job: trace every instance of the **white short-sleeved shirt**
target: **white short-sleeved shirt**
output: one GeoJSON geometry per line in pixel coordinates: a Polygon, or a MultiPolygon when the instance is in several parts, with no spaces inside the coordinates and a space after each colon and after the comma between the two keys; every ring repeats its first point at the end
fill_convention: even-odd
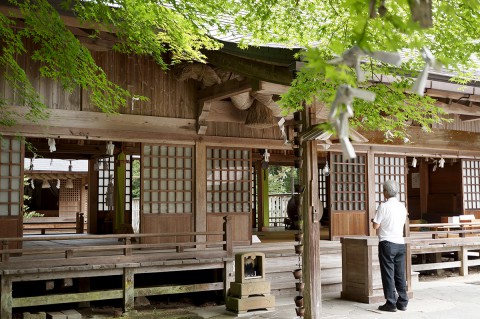
{"type": "Polygon", "coordinates": [[[378,231],[378,236],[380,241],[386,240],[393,243],[400,244],[404,244],[405,242],[403,235],[404,226],[406,219],[407,215],[407,211],[404,204],[399,201],[396,197],[391,197],[385,202],[380,205],[377,209],[375,217],[373,221],[378,224],[380,224],[378,231]]]}

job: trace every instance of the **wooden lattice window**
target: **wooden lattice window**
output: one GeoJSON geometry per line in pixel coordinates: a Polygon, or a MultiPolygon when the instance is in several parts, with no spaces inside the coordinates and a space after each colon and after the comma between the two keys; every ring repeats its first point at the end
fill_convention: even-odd
{"type": "Polygon", "coordinates": [[[383,202],[385,201],[385,197],[383,195],[383,183],[387,180],[395,180],[399,185],[399,193],[397,197],[401,202],[406,203],[406,161],[405,157],[401,156],[385,156],[375,156],[374,160],[375,172],[375,199],[377,207],[383,202]]]}
{"type": "Polygon", "coordinates": [[[327,204],[327,177],[325,174],[325,169],[323,168],[319,168],[318,171],[318,190],[319,198],[322,204],[323,208],[326,208],[327,204]]]}
{"type": "Polygon", "coordinates": [[[113,196],[114,188],[114,169],[115,171],[114,162],[114,157],[110,156],[99,160],[98,181],[98,211],[110,211],[114,206],[113,196]]]}
{"type": "Polygon", "coordinates": [[[462,173],[463,193],[464,210],[473,209],[480,209],[480,160],[462,160],[462,173]]]}
{"type": "Polygon", "coordinates": [[[0,163],[0,216],[19,216],[21,213],[22,194],[23,186],[23,171],[22,167],[23,161],[22,157],[23,151],[23,145],[20,140],[13,138],[9,138],[4,136],[1,140],[0,163]]]}
{"type": "Polygon", "coordinates": [[[251,194],[252,190],[251,179],[251,151],[243,149],[235,149],[207,148],[207,212],[214,213],[225,213],[242,212],[249,213],[251,209],[251,194]]]}
{"type": "Polygon", "coordinates": [[[69,213],[73,213],[80,212],[82,203],[81,202],[81,195],[82,179],[72,179],[73,188],[65,188],[66,180],[62,180],[61,186],[64,186],[60,188],[59,197],[59,210],[64,213],[68,212],[69,213]]]}
{"type": "Polygon", "coordinates": [[[125,172],[126,170],[125,179],[125,198],[124,200],[125,204],[125,208],[126,212],[131,210],[132,194],[132,162],[133,158],[132,155],[126,155],[125,172]]]}
{"type": "Polygon", "coordinates": [[[193,180],[194,176],[193,167],[193,146],[167,145],[144,145],[142,157],[143,202],[143,213],[147,214],[150,213],[193,213],[193,180]]]}
{"type": "Polygon", "coordinates": [[[357,153],[357,157],[353,160],[347,161],[343,159],[343,155],[338,153],[333,153],[331,156],[331,172],[330,179],[331,181],[332,209],[338,211],[345,211],[366,210],[366,156],[357,153]]]}

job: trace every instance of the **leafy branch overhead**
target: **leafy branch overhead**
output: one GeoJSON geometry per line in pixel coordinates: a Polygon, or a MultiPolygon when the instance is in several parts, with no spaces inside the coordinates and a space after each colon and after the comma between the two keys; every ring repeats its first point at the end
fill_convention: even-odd
{"type": "MultiPolygon", "coordinates": [[[[152,56],[157,63],[165,68],[180,61],[205,61],[204,50],[219,49],[220,45],[211,35],[226,33],[240,36],[240,46],[275,43],[287,46],[306,48],[302,57],[306,65],[297,75],[289,92],[282,97],[281,103],[287,113],[301,107],[303,100],[310,102],[314,99],[329,106],[334,100],[338,86],[343,84],[376,92],[375,102],[368,102],[355,99],[352,105],[354,112],[349,121],[351,125],[367,129],[383,130],[388,138],[407,138],[408,123],[417,123],[427,130],[434,123],[441,121],[444,115],[432,99],[410,93],[415,79],[426,64],[420,54],[425,47],[437,61],[457,75],[454,79],[462,84],[477,79],[473,70],[478,68],[473,55],[480,50],[478,31],[480,27],[480,0],[397,0],[328,0],[322,1],[300,0],[191,0],[187,1],[169,0],[160,1],[152,0],[62,0],[62,8],[52,7],[48,0],[7,0],[13,8],[19,10],[21,14],[0,14],[0,34],[2,39],[0,65],[8,82],[23,98],[24,104],[31,107],[33,116],[38,118],[45,107],[15,58],[27,53],[24,47],[25,37],[36,43],[36,51],[28,53],[41,64],[41,75],[56,80],[69,90],[81,87],[90,92],[90,101],[103,112],[116,112],[131,96],[131,92],[109,80],[103,70],[97,66],[91,54],[64,24],[58,10],[72,14],[85,25],[85,29],[93,30],[92,39],[102,32],[113,32],[119,40],[113,48],[123,53],[152,56]],[[358,66],[347,63],[327,63],[355,46],[363,52],[360,77],[358,66]],[[368,53],[379,52],[402,52],[403,61],[399,67],[386,64],[368,53]],[[20,21],[16,18],[24,19],[21,27],[14,25],[20,21]],[[383,83],[385,78],[390,79],[388,84],[383,83]]],[[[11,125],[5,106],[13,102],[4,100],[0,104],[2,123],[11,125]]]]}
{"type": "MultiPolygon", "coordinates": [[[[29,54],[33,60],[40,63],[40,76],[56,80],[69,92],[79,87],[88,90],[91,103],[103,112],[113,113],[126,104],[126,100],[132,97],[131,92],[110,81],[104,71],[96,63],[90,52],[72,33],[65,25],[57,10],[63,9],[72,12],[89,28],[113,31],[120,40],[113,48],[121,52],[152,56],[158,64],[166,68],[171,64],[184,60],[204,61],[203,49],[218,49],[221,45],[206,34],[206,27],[213,24],[216,20],[215,10],[220,10],[219,5],[209,9],[201,0],[188,6],[186,4],[180,5],[173,1],[171,5],[161,6],[156,1],[132,0],[111,1],[107,0],[89,1],[66,0],[61,2],[62,8],[55,8],[46,0],[28,0],[24,1],[8,0],[12,8],[8,13],[0,14],[0,33],[2,41],[1,48],[0,67],[7,82],[22,98],[20,102],[31,109],[29,115],[33,121],[47,116],[46,106],[41,102],[41,98],[32,86],[25,72],[15,59],[21,54],[29,54]],[[31,39],[36,45],[34,52],[27,52],[23,39],[31,39]],[[195,13],[197,7],[211,13],[210,17],[203,18],[195,13]],[[16,17],[23,18],[22,27],[18,27],[16,17]]],[[[19,102],[4,99],[0,101],[1,124],[11,126],[15,124],[13,117],[14,111],[5,107],[19,102]]]]}

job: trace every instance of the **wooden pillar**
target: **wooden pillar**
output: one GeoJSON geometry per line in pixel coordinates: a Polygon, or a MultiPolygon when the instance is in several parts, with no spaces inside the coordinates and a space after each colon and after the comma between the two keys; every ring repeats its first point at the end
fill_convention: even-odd
{"type": "Polygon", "coordinates": [[[269,186],[268,188],[269,183],[268,179],[269,173],[268,167],[265,169],[261,169],[262,173],[263,183],[263,187],[261,195],[261,199],[263,204],[262,207],[263,213],[263,217],[262,224],[263,226],[261,230],[264,230],[269,227],[269,186]]]}
{"type": "Polygon", "coordinates": [[[263,170],[260,163],[259,162],[257,166],[256,164],[257,182],[257,211],[258,217],[257,215],[258,223],[257,228],[260,232],[265,227],[264,220],[264,204],[265,202],[263,198],[264,190],[266,186],[265,184],[263,170]]]}
{"type": "MultiPolygon", "coordinates": [[[[317,145],[315,140],[302,143],[304,148],[302,159],[303,160],[302,179],[303,185],[305,186],[302,205],[302,209],[304,229],[303,278],[305,284],[304,291],[305,319],[315,319],[320,318],[321,308],[321,278],[320,255],[320,219],[321,215],[320,210],[318,190],[318,164],[317,145]]],[[[315,109],[305,105],[302,116],[304,120],[304,128],[308,128],[315,123],[315,109]]]]}
{"type": "Polygon", "coordinates": [[[133,310],[134,308],[134,268],[132,267],[125,267],[123,271],[123,312],[126,313],[133,310]]]}
{"type": "Polygon", "coordinates": [[[468,274],[468,248],[467,250],[465,246],[462,246],[461,249],[458,254],[459,255],[459,259],[461,263],[460,269],[459,270],[459,274],[462,276],[467,276],[468,274]]]}
{"type": "Polygon", "coordinates": [[[421,219],[424,219],[424,215],[428,213],[428,204],[427,206],[429,190],[428,184],[429,185],[428,181],[429,177],[428,164],[422,159],[421,163],[420,164],[420,207],[421,219]]]}
{"type": "MultiPolygon", "coordinates": [[[[207,194],[206,185],[206,147],[205,142],[201,141],[197,141],[195,147],[195,191],[194,228],[196,232],[207,232],[207,215],[206,192],[207,194]]],[[[197,235],[195,241],[200,242],[206,242],[206,235],[197,235]]],[[[205,248],[205,244],[200,246],[197,246],[197,248],[205,248]]]]}
{"type": "Polygon", "coordinates": [[[12,281],[10,277],[8,276],[2,275],[0,278],[0,318],[5,319],[12,319],[12,307],[13,303],[12,296],[12,281]]]}
{"type": "Polygon", "coordinates": [[[98,173],[95,169],[95,160],[88,160],[88,197],[87,228],[87,232],[95,234],[98,233],[98,177],[98,173]]]}
{"type": "Polygon", "coordinates": [[[367,218],[366,223],[367,221],[368,236],[376,236],[377,234],[376,230],[373,228],[373,224],[369,221],[374,218],[376,213],[375,186],[375,171],[374,154],[372,151],[368,151],[366,155],[367,159],[367,192],[368,196],[367,200],[368,208],[367,215],[366,213],[367,218]]]}

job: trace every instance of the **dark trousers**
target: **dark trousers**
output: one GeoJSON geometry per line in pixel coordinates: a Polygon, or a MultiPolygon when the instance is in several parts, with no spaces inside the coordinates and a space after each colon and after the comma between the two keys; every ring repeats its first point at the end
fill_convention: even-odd
{"type": "Polygon", "coordinates": [[[379,244],[379,251],[378,253],[380,264],[382,282],[383,286],[384,296],[388,305],[395,306],[398,304],[400,306],[406,307],[408,303],[408,297],[406,289],[405,268],[405,262],[406,248],[405,244],[397,244],[387,241],[381,241],[379,244]]]}

